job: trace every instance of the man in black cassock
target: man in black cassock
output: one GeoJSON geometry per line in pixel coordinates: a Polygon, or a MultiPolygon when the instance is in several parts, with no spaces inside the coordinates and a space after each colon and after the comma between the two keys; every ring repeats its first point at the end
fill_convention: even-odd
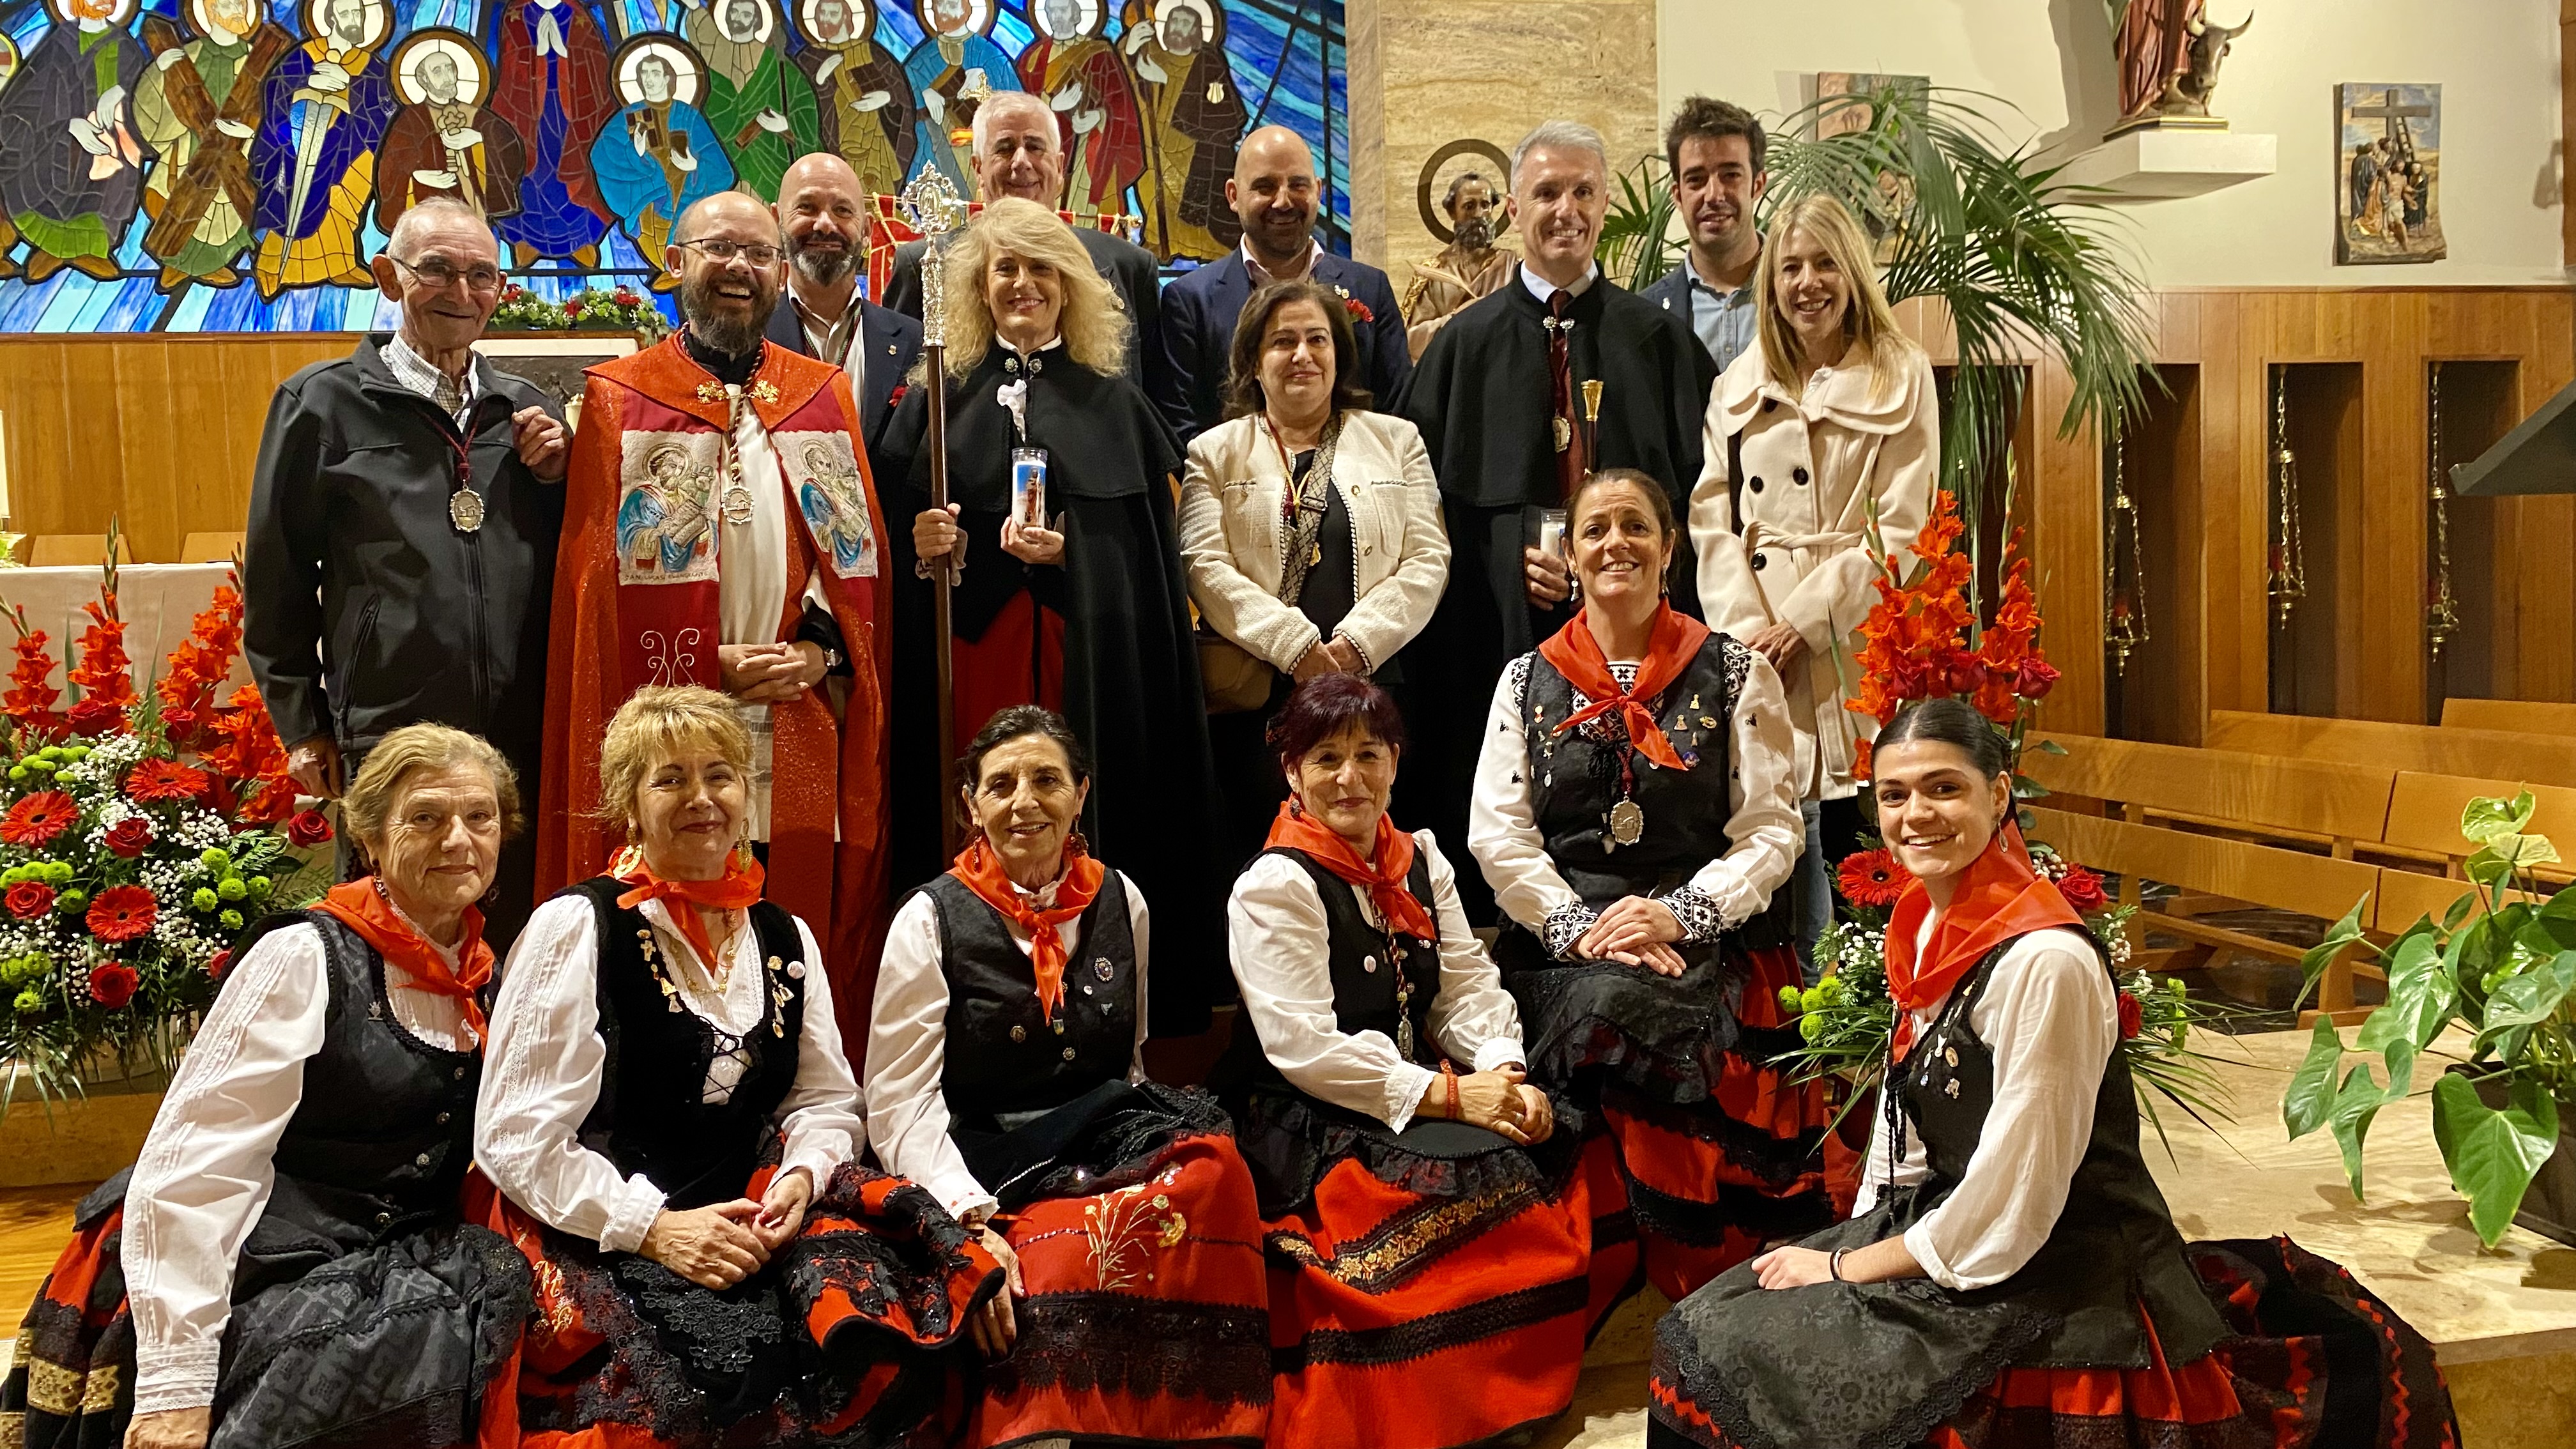
{"type": "MultiPolygon", "coordinates": [[[[1598,132],[1574,122],[1551,121],[1536,127],[1514,151],[1508,209],[1525,258],[1514,279],[1453,317],[1426,348],[1397,410],[1419,426],[1440,483],[1452,554],[1448,585],[1431,622],[1406,658],[1420,661],[1415,743],[1403,773],[1411,810],[1451,852],[1470,915],[1489,921],[1492,901],[1466,848],[1465,808],[1495,681],[1508,661],[1533,649],[1570,619],[1571,577],[1560,554],[1539,552],[1539,526],[1544,510],[1561,508],[1587,471],[1636,468],[1660,481],[1680,518],[1702,465],[1702,422],[1717,372],[1707,352],[1678,317],[1609,282],[1593,260],[1608,202],[1607,150],[1598,132]],[[1598,423],[1586,421],[1585,382],[1601,383],[1598,423]]],[[[1674,605],[1697,615],[1695,568],[1685,536],[1668,579],[1674,605]]]]}

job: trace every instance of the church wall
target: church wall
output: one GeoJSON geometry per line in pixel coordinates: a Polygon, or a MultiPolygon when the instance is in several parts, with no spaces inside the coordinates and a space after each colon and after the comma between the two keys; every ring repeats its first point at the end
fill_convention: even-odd
{"type": "MultiPolygon", "coordinates": [[[[2158,287],[2514,284],[2562,280],[2558,7],[2513,0],[2264,0],[2221,71],[2215,107],[2239,131],[2278,136],[2278,173],[2197,197],[2127,206],[2150,284],[2158,287]],[[2334,266],[2334,86],[2340,82],[2439,82],[2443,87],[2440,209],[2450,257],[2424,265],[2334,266]]],[[[2115,118],[2118,96],[2105,8],[2095,0],[1821,0],[1771,7],[1737,0],[1663,0],[1658,9],[1659,112],[1700,91],[1778,115],[1802,105],[1801,77],[1821,69],[1930,76],[1936,85],[1986,92],[2021,108],[2019,131],[2085,150],[2115,118]]],[[[2211,11],[2227,24],[2242,18],[2250,0],[2211,0],[2211,11]]]]}

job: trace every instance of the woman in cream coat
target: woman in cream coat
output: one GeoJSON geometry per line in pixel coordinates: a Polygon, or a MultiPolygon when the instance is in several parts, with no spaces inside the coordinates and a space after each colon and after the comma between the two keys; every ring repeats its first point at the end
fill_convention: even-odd
{"type": "Polygon", "coordinates": [[[1445,584],[1449,553],[1434,475],[1423,442],[1411,422],[1373,410],[1357,382],[1356,346],[1346,307],[1333,291],[1310,281],[1267,284],[1246,303],[1233,338],[1229,420],[1192,441],[1180,508],[1181,543],[1191,596],[1202,618],[1201,659],[1212,713],[1210,732],[1224,804],[1223,846],[1237,867],[1259,849],[1286,787],[1264,737],[1270,720],[1295,684],[1331,671],[1364,675],[1401,696],[1395,656],[1427,623],[1445,584]]]}
{"type": "Polygon", "coordinates": [[[1839,200],[1817,195],[1788,204],[1774,222],[1755,278],[1760,338],[1721,377],[1706,422],[1706,467],[1691,496],[1689,519],[1706,622],[1768,657],[1782,678],[1798,743],[1794,777],[1800,787],[1807,839],[1798,877],[1798,943],[1803,957],[1831,915],[1830,871],[1862,828],[1855,765],[1869,722],[1841,707],[1861,646],[1857,631],[1875,600],[1867,534],[1873,518],[1885,553],[1901,559],[1927,518],[1939,450],[1937,393],[1927,355],[1898,329],[1877,278],[1865,234],[1839,200]]]}

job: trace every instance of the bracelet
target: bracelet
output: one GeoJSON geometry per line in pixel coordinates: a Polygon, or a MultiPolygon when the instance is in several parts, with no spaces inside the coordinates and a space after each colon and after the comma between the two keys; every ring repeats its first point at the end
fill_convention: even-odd
{"type": "Polygon", "coordinates": [[[1459,1081],[1453,1064],[1444,1059],[1441,1070],[1446,1090],[1447,1116],[1453,1121],[1462,1117],[1459,1081]]]}
{"type": "Polygon", "coordinates": [[[1829,1270],[1832,1280],[1839,1282],[1848,1282],[1843,1273],[1842,1264],[1845,1254],[1850,1250],[1846,1247],[1838,1247],[1829,1255],[1829,1270]]]}

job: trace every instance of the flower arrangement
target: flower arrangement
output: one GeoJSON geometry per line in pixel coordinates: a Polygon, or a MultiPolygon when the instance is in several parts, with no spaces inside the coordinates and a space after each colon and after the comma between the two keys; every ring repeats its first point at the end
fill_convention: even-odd
{"type": "Polygon", "coordinates": [[[669,320],[649,298],[624,283],[612,290],[591,288],[561,302],[550,301],[516,284],[506,286],[489,325],[495,331],[632,331],[644,345],[657,341],[672,329],[669,320]]]}
{"type": "MultiPolygon", "coordinates": [[[[1957,545],[1965,529],[1955,496],[1942,490],[1910,549],[1919,567],[1904,582],[1872,526],[1869,538],[1878,598],[1863,625],[1858,691],[1844,706],[1886,725],[1907,705],[1934,697],[1961,697],[2007,733],[2008,760],[2018,766],[2032,705],[2046,696],[2060,676],[2038,644],[2043,623],[2018,530],[2007,543],[1994,618],[1981,626],[1968,594],[1975,564],[1957,545]]],[[[1881,1073],[1897,1013],[1886,981],[1885,940],[1888,921],[1910,878],[1888,850],[1876,847],[1844,858],[1835,883],[1843,905],[1815,946],[1826,974],[1813,987],[1782,989],[1781,1005],[1797,1019],[1803,1045],[1788,1055],[1807,1077],[1836,1073],[1865,1088],[1881,1073]]],[[[2194,1116],[2225,1115],[2204,1056],[2189,1046],[2190,1027],[2230,1013],[2193,998],[2179,980],[2158,981],[2130,964],[2133,952],[2126,928],[2137,907],[2113,904],[2099,876],[2040,842],[2027,843],[2034,865],[2081,918],[2111,963],[2119,995],[2120,1045],[2137,1079],[2155,1090],[2140,1102],[2162,1134],[2153,1096],[2163,1096],[2194,1116]]],[[[2015,771],[2012,787],[2017,800],[2045,793],[2015,771]]],[[[1861,776],[1867,779],[1867,745],[1862,746],[1861,776]]]]}
{"type": "Polygon", "coordinates": [[[49,637],[15,608],[5,612],[16,633],[9,689],[0,698],[7,734],[0,814],[0,1052],[23,1067],[44,1097],[79,1090],[83,1072],[112,1056],[164,1066],[213,997],[234,945],[257,917],[310,899],[298,880],[310,848],[330,838],[332,828],[317,812],[297,814],[282,747],[255,689],[245,686],[216,700],[241,644],[239,591],[221,586],[148,694],[131,684],[112,562],[65,676],[76,692],[68,710],[58,710],[49,637]]]}

